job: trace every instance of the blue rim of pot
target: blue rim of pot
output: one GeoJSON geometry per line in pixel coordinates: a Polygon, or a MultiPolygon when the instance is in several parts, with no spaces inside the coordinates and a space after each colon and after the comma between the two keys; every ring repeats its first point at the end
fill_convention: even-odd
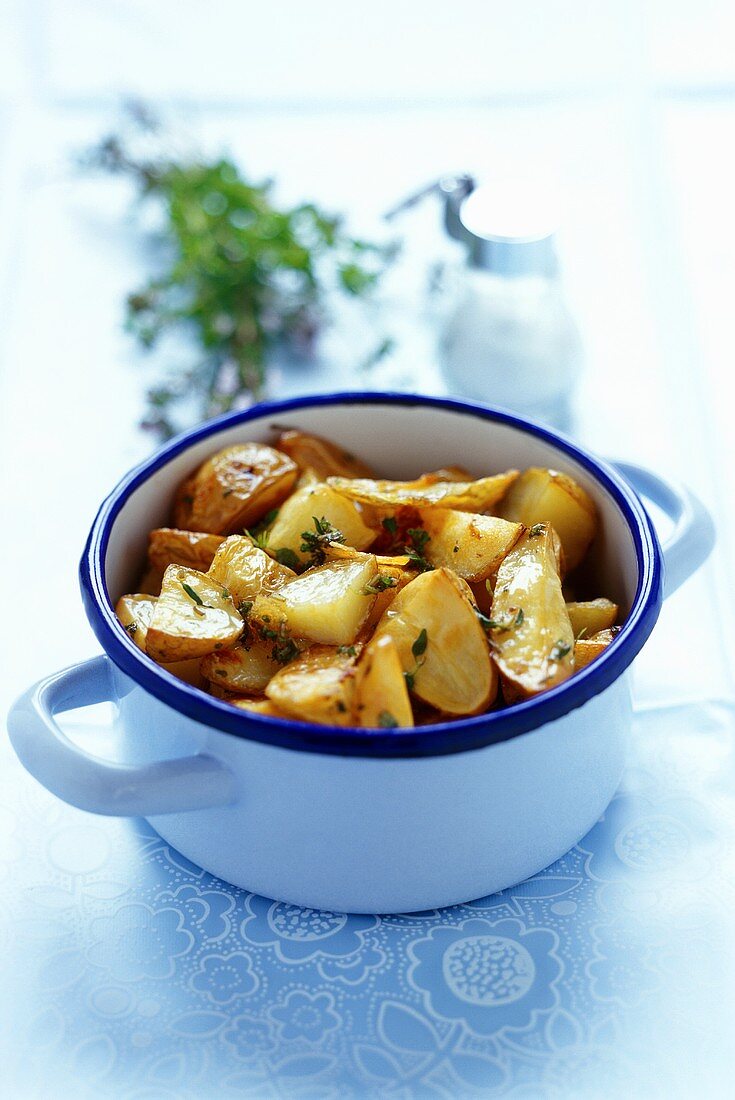
{"type": "Polygon", "coordinates": [[[211,728],[236,736],[288,749],[334,755],[372,757],[424,757],[467,751],[502,742],[539,728],[580,707],[611,685],[633,661],[652,631],[662,606],[663,557],[652,522],[636,493],[609,465],[585,452],[566,437],[505,411],[457,399],[384,392],[341,392],[263,403],[215,419],[179,435],[123,477],[99,508],[80,561],[80,583],[85,610],[96,637],[116,666],[145,690],[170,707],[211,728]],[[631,610],[620,633],[600,657],[565,682],[534,698],[477,716],[413,728],[381,729],[323,726],[247,713],[182,681],[157,665],[137,647],[118,621],[106,586],[104,565],[113,523],[131,494],[154,473],[196,443],[229,427],[316,406],[365,404],[432,407],[511,426],[549,443],[587,470],[616,502],[632,533],[637,559],[638,583],[631,610]]]}

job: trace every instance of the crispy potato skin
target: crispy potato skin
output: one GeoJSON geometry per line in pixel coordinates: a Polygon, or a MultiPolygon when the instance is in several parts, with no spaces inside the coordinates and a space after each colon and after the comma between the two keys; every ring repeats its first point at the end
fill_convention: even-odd
{"type": "Polygon", "coordinates": [[[323,438],[296,430],[287,430],[280,435],[276,445],[277,449],[285,453],[297,464],[301,471],[311,470],[321,482],[330,476],[341,476],[351,478],[369,478],[373,476],[372,469],[354,455],[323,438]]]}
{"type": "MultiPolygon", "coordinates": [[[[116,606],[116,615],[136,644],[143,652],[147,652],[146,639],[157,601],[157,597],[140,593],[121,597],[116,606]]],[[[193,686],[200,687],[205,682],[200,670],[199,659],[168,662],[159,662],[164,669],[193,686]]]]}
{"type": "Polygon", "coordinates": [[[486,637],[477,617],[467,585],[448,570],[438,569],[420,575],[403,588],[393,600],[376,627],[375,638],[390,637],[396,646],[403,671],[413,677],[413,694],[436,709],[455,716],[478,714],[493,702],[497,691],[497,675],[491,662],[486,637]],[[422,654],[413,652],[422,632],[426,631],[426,645],[422,654]]]}
{"type": "Polygon", "coordinates": [[[409,727],[414,724],[411,704],[400,658],[392,637],[386,636],[375,639],[368,645],[357,666],[353,704],[355,725],[374,728],[393,726],[409,727]]]}
{"type": "Polygon", "coordinates": [[[173,564],[186,566],[205,572],[209,569],[219,546],[223,540],[221,536],[202,532],[182,530],[171,528],[159,528],[150,532],[148,546],[148,562],[151,568],[163,574],[168,565],[173,564]]]}
{"type": "Polygon", "coordinates": [[[279,710],[293,718],[318,724],[346,726],[352,722],[353,702],[355,686],[354,668],[360,647],[354,647],[354,653],[341,651],[336,647],[316,645],[312,647],[277,673],[266,687],[266,696],[279,710]]]}
{"type": "Polygon", "coordinates": [[[569,476],[554,470],[541,468],[530,468],[523,473],[510,488],[498,511],[501,516],[513,522],[519,522],[529,528],[539,523],[548,523],[552,525],[560,538],[563,550],[565,570],[572,571],[581,562],[596,534],[598,523],[596,507],[593,500],[581,486],[569,476]]]}
{"type": "Polygon", "coordinates": [[[584,668],[603,653],[620,630],[620,627],[612,627],[598,632],[590,637],[577,640],[574,647],[575,659],[575,665],[577,669],[584,668]]]}
{"type": "Polygon", "coordinates": [[[502,678],[506,700],[531,697],[561,682],[570,676],[574,669],[574,636],[563,596],[558,568],[558,556],[553,530],[545,523],[539,531],[528,531],[506,557],[498,571],[490,617],[494,625],[490,628],[494,659],[502,678]]]}
{"type": "Polygon", "coordinates": [[[276,561],[253,543],[248,536],[231,535],[221,543],[208,570],[209,576],[229,591],[236,607],[247,601],[252,601],[263,591],[275,591],[296,577],[294,571],[276,561]]]}
{"type": "Polygon", "coordinates": [[[512,523],[501,518],[443,508],[426,508],[419,511],[421,525],[430,537],[423,552],[425,556],[433,566],[442,566],[452,569],[457,575],[470,582],[484,581],[495,573],[503,559],[520,537],[523,530],[521,523],[512,523]]]}
{"type": "Polygon", "coordinates": [[[582,633],[588,637],[612,627],[616,622],[619,611],[618,605],[609,600],[602,597],[595,600],[580,602],[567,602],[567,610],[575,637],[579,638],[582,633]]]}
{"type": "Polygon", "coordinates": [[[177,528],[225,535],[237,532],[258,522],[268,511],[277,506],[289,495],[298,475],[298,467],[287,455],[264,444],[244,443],[225,448],[210,458],[180,486],[175,499],[174,521],[177,528]]]}
{"type": "Polygon", "coordinates": [[[182,566],[170,565],[165,573],[161,592],[150,622],[145,642],[147,653],[157,662],[168,662],[203,657],[216,650],[233,645],[241,635],[244,625],[230,598],[225,595],[222,587],[205,574],[182,566]],[[192,598],[187,589],[196,593],[198,600],[192,598]]]}
{"type": "Polygon", "coordinates": [[[435,506],[479,513],[487,511],[503,497],[518,476],[518,470],[511,470],[501,474],[466,482],[434,480],[429,474],[412,482],[329,477],[326,482],[343,495],[361,503],[378,507],[397,508],[406,506],[418,508],[435,506]]]}

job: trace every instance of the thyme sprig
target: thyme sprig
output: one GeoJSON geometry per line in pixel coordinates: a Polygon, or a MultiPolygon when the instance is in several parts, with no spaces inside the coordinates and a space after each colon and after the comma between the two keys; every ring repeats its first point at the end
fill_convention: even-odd
{"type": "MultiPolygon", "coordinates": [[[[272,181],[255,181],[228,156],[208,156],[193,148],[182,151],[161,119],[144,103],[132,102],[125,106],[118,130],[106,136],[78,159],[80,168],[131,179],[141,201],[159,214],[152,242],[156,246],[154,275],[138,290],[128,295],[126,326],[145,350],[169,336],[190,338],[195,348],[188,365],[178,367],[150,389],[144,426],[164,439],[188,424],[246,404],[262,395],[270,354],[285,346],[306,357],[312,352],[318,332],[328,318],[327,302],[334,290],[354,299],[367,298],[397,251],[395,243],[377,244],[349,235],[340,219],[308,201],[291,207],[277,200],[272,181]]],[[[369,365],[390,352],[393,342],[382,333],[367,358],[369,365]]]]}
{"type": "Polygon", "coordinates": [[[323,516],[320,518],[313,516],[314,531],[304,531],[301,535],[302,539],[301,552],[310,554],[310,565],[320,565],[325,561],[325,548],[334,542],[345,543],[345,536],[323,516]]]}
{"type": "Polygon", "coordinates": [[[429,571],[434,568],[427,560],[424,554],[424,550],[430,539],[429,533],[422,528],[408,528],[406,532],[409,540],[405,547],[405,553],[409,558],[413,566],[421,572],[429,571]]]}

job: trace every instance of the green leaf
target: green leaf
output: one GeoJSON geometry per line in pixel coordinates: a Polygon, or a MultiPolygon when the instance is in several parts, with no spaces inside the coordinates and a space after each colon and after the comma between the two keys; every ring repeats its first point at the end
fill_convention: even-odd
{"type": "Polygon", "coordinates": [[[276,560],[281,564],[297,572],[301,565],[301,562],[296,553],[287,547],[282,547],[275,551],[276,560]]]}
{"type": "Polygon", "coordinates": [[[415,658],[417,658],[424,654],[426,650],[428,642],[428,637],[426,629],[424,627],[420,632],[412,646],[412,653],[415,658]]]}
{"type": "Polygon", "coordinates": [[[195,590],[190,585],[185,582],[182,582],[182,587],[186,594],[199,606],[205,606],[203,601],[195,590]]]}

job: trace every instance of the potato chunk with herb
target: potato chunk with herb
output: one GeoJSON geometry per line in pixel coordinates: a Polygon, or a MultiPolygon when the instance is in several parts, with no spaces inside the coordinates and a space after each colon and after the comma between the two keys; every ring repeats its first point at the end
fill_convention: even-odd
{"type": "Polygon", "coordinates": [[[254,544],[249,536],[233,535],[223,541],[216,553],[208,572],[209,576],[229,592],[236,607],[254,600],[261,591],[274,591],[297,576],[292,570],[276,561],[254,544]]]}
{"type": "Polygon", "coordinates": [[[320,724],[346,726],[351,724],[354,692],[354,666],[360,650],[359,646],[335,647],[317,645],[310,648],[276,674],[266,688],[266,696],[280,711],[295,719],[320,724]]]}
{"type": "Polygon", "coordinates": [[[351,645],[355,640],[361,627],[368,616],[376,596],[373,583],[379,574],[374,556],[362,561],[332,562],[308,572],[288,583],[274,593],[262,594],[255,600],[249,618],[276,630],[284,623],[289,633],[328,645],[351,645]]]}
{"type": "Polygon", "coordinates": [[[583,668],[602,654],[619,632],[620,627],[612,627],[600,631],[588,638],[578,639],[574,646],[575,664],[576,669],[583,668]]]}
{"type": "Polygon", "coordinates": [[[414,724],[410,699],[401,661],[395,643],[390,636],[386,635],[372,641],[367,647],[357,666],[354,700],[354,718],[357,726],[377,728],[408,727],[414,724]]]}
{"type": "MultiPolygon", "coordinates": [[[[140,593],[121,597],[116,607],[116,614],[121,624],[142,651],[146,652],[146,638],[158,597],[140,593]]],[[[167,671],[188,683],[198,687],[204,685],[204,679],[201,673],[199,659],[185,660],[170,662],[157,662],[167,671]]]]}
{"type": "Polygon", "coordinates": [[[421,526],[429,536],[424,547],[424,556],[434,566],[443,566],[451,569],[459,576],[471,582],[483,581],[494,574],[505,556],[519,538],[523,529],[521,523],[514,523],[495,517],[443,508],[420,509],[421,526]]]}
{"type": "Polygon", "coordinates": [[[169,564],[186,566],[205,572],[209,569],[216,552],[223,540],[222,536],[196,531],[180,530],[173,528],[159,528],[150,532],[148,546],[148,561],[151,568],[160,571],[162,576],[169,564]]]}
{"type": "Polygon", "coordinates": [[[610,600],[602,598],[590,601],[578,602],[567,602],[567,610],[575,637],[579,639],[580,635],[589,637],[614,625],[618,616],[618,606],[610,600]]]}
{"type": "Polygon", "coordinates": [[[587,492],[568,475],[550,469],[530,468],[523,473],[512,486],[499,509],[499,514],[511,522],[519,522],[530,528],[537,524],[547,523],[554,527],[561,541],[566,571],[571,571],[578,565],[588,550],[597,530],[597,513],[595,504],[587,492]]]}
{"type": "MultiPolygon", "coordinates": [[[[201,661],[201,673],[208,681],[230,691],[246,694],[261,694],[270,680],[283,666],[283,662],[278,660],[274,655],[276,648],[273,641],[269,641],[259,638],[252,638],[245,644],[240,644],[213,652],[201,661]]],[[[298,655],[298,649],[293,645],[288,652],[298,655]]]]}
{"type": "Polygon", "coordinates": [[[232,645],[241,635],[244,625],[231,600],[222,587],[205,574],[182,566],[172,565],[167,568],[146,636],[146,650],[156,661],[165,662],[200,657],[232,645]]]}
{"type": "Polygon", "coordinates": [[[487,640],[465,583],[448,570],[441,568],[420,575],[404,587],[394,599],[378,624],[374,638],[390,637],[396,646],[408,687],[418,698],[439,710],[455,716],[479,713],[493,701],[497,692],[497,675],[490,659],[487,640]]]}
{"type": "Polygon", "coordinates": [[[394,508],[409,506],[420,508],[434,506],[474,512],[484,512],[491,508],[502,498],[518,476],[518,470],[511,470],[501,474],[466,482],[434,480],[431,475],[409,482],[331,477],[327,478],[327,484],[349,499],[371,506],[394,508]]]}
{"type": "Polygon", "coordinates": [[[565,680],[574,671],[574,636],[562,592],[555,534],[548,524],[537,524],[527,532],[506,557],[498,571],[489,626],[494,658],[503,680],[506,699],[530,697],[565,680]]]}
{"type": "Polygon", "coordinates": [[[267,532],[267,551],[276,559],[293,568],[300,568],[310,560],[312,551],[309,538],[305,539],[305,533],[310,537],[316,534],[315,521],[322,524],[323,520],[340,535],[343,543],[360,550],[366,548],[374,541],[375,532],[368,527],[355,504],[322,483],[298,489],[283,505],[267,532]]]}
{"type": "Polygon", "coordinates": [[[298,476],[298,467],[287,455],[261,443],[245,443],[228,447],[216,453],[182,484],[177,494],[174,511],[174,520],[178,528],[220,534],[234,533],[257,523],[267,512],[280,504],[290,492],[298,476]]]}
{"type": "Polygon", "coordinates": [[[289,455],[302,471],[311,470],[321,481],[329,476],[360,477],[372,477],[372,470],[354,455],[335,444],[323,438],[293,429],[285,431],[280,435],[276,445],[278,449],[289,455]]]}

